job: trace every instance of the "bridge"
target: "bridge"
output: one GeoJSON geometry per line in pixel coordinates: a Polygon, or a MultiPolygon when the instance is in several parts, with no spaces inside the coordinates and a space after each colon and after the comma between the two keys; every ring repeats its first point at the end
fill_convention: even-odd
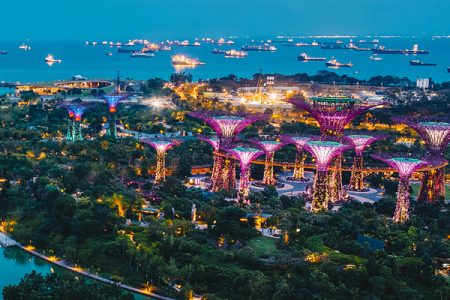
{"type": "Polygon", "coordinates": [[[19,245],[20,244],[6,235],[0,232],[0,246],[7,248],[7,247],[11,247],[19,245]]]}

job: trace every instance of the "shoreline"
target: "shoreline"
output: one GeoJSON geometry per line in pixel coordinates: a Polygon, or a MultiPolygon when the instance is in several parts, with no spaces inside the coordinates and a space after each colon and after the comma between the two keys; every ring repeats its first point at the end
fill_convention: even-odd
{"type": "MultiPolygon", "coordinates": [[[[118,282],[113,281],[109,279],[96,275],[84,270],[79,267],[73,267],[69,265],[62,260],[59,260],[55,257],[50,257],[43,254],[34,250],[34,247],[28,246],[24,246],[13,239],[4,233],[0,232],[0,237],[5,237],[10,240],[15,242],[15,244],[9,247],[16,247],[21,250],[48,263],[59,267],[63,269],[82,276],[92,280],[96,280],[105,284],[115,285],[123,289],[143,296],[150,297],[155,299],[168,300],[176,300],[173,298],[167,297],[150,292],[118,282]]],[[[2,245],[5,249],[9,248],[2,245]]]]}

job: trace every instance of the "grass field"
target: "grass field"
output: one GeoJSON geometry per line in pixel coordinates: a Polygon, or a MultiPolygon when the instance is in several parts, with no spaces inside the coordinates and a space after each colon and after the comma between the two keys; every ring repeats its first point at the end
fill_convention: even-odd
{"type": "Polygon", "coordinates": [[[277,251],[276,244],[277,239],[260,236],[249,241],[248,246],[252,248],[255,252],[255,255],[258,257],[265,255],[268,256],[274,255],[277,251]]]}

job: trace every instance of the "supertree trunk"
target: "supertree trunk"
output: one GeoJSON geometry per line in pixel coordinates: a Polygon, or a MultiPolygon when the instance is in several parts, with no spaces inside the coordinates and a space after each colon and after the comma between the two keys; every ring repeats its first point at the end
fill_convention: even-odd
{"type": "Polygon", "coordinates": [[[293,178],[296,180],[300,180],[305,178],[304,171],[304,164],[306,157],[303,153],[299,152],[296,153],[294,168],[293,174],[293,178]]]}
{"type": "Polygon", "coordinates": [[[277,182],[276,181],[274,177],[274,166],[273,168],[274,162],[274,153],[267,153],[266,156],[265,163],[264,174],[262,183],[265,185],[273,185],[277,182]]]}
{"type": "Polygon", "coordinates": [[[66,140],[71,141],[73,141],[73,120],[71,119],[69,119],[68,126],[68,128],[66,136],[66,140]]]}
{"type": "Polygon", "coordinates": [[[73,130],[73,140],[76,141],[82,141],[83,139],[83,137],[81,131],[81,123],[76,121],[74,121],[73,130]]]}
{"type": "Polygon", "coordinates": [[[217,186],[217,190],[219,191],[223,189],[229,192],[230,192],[235,189],[236,185],[236,180],[235,161],[232,159],[228,157],[224,159],[223,168],[221,171],[221,180],[219,181],[219,185],[217,186]]]}
{"type": "Polygon", "coordinates": [[[409,207],[410,203],[409,194],[409,177],[404,177],[399,179],[399,182],[397,194],[397,200],[396,207],[393,219],[393,221],[398,223],[402,223],[408,219],[409,217],[409,207]]]}
{"type": "Polygon", "coordinates": [[[111,137],[114,139],[118,138],[117,137],[116,119],[116,117],[115,113],[110,113],[109,120],[108,118],[109,123],[109,127],[106,133],[107,133],[107,136],[111,137]]]}
{"type": "Polygon", "coordinates": [[[334,160],[332,164],[331,165],[332,170],[330,172],[329,178],[330,178],[328,195],[331,202],[338,202],[343,199],[342,194],[342,173],[341,169],[342,161],[342,155],[338,155],[334,160]]]}
{"type": "Polygon", "coordinates": [[[239,190],[238,194],[240,199],[244,202],[245,202],[249,194],[249,188],[250,172],[250,168],[246,168],[246,169],[241,170],[239,184],[239,190]]]}
{"type": "Polygon", "coordinates": [[[444,167],[439,169],[434,169],[424,172],[421,186],[418,199],[418,202],[427,203],[431,203],[437,201],[441,197],[445,197],[445,178],[444,167]]]}
{"type": "Polygon", "coordinates": [[[157,162],[155,178],[155,183],[159,184],[163,182],[165,179],[165,159],[166,153],[164,152],[157,152],[157,162]]]}
{"type": "Polygon", "coordinates": [[[317,170],[315,175],[314,184],[314,188],[312,206],[311,208],[312,212],[319,212],[328,210],[328,198],[329,200],[328,193],[328,171],[317,170]]]}
{"type": "Polygon", "coordinates": [[[353,191],[365,191],[366,187],[364,183],[364,174],[362,170],[363,166],[363,157],[360,155],[356,155],[354,159],[354,162],[352,168],[352,172],[350,180],[349,188],[353,191]]]}
{"type": "Polygon", "coordinates": [[[224,160],[222,156],[219,155],[214,152],[213,155],[213,167],[211,177],[211,184],[210,189],[215,192],[219,191],[223,181],[222,180],[221,172],[223,168],[223,164],[224,160]]]}

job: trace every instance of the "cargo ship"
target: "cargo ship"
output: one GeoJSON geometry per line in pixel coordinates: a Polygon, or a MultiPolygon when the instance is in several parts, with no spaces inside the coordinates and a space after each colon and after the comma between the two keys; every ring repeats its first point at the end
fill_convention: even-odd
{"type": "Polygon", "coordinates": [[[378,54],[375,54],[370,56],[370,60],[376,61],[380,61],[383,59],[380,57],[376,55],[378,54]]]}
{"type": "Polygon", "coordinates": [[[450,67],[447,67],[447,72],[450,73],[450,67]]]}
{"type": "Polygon", "coordinates": [[[45,59],[45,62],[48,63],[60,63],[63,61],[60,59],[55,59],[53,55],[49,54],[48,54],[45,59]]]}
{"type": "Polygon", "coordinates": [[[269,52],[274,52],[278,50],[276,47],[268,44],[264,44],[262,45],[245,45],[241,47],[241,50],[244,51],[252,51],[269,52]]]}
{"type": "Polygon", "coordinates": [[[233,50],[226,51],[224,57],[227,58],[244,58],[248,56],[248,53],[244,51],[239,51],[232,49],[233,50]]]}
{"type": "Polygon", "coordinates": [[[338,42],[334,43],[323,43],[321,46],[322,49],[329,50],[340,50],[347,49],[347,45],[346,47],[342,42],[338,42]]]}
{"type": "Polygon", "coordinates": [[[151,58],[155,56],[155,54],[151,52],[147,51],[147,52],[142,51],[138,51],[138,52],[131,53],[130,56],[130,57],[135,58],[151,58]]]}
{"type": "Polygon", "coordinates": [[[354,65],[351,62],[347,63],[341,63],[335,59],[332,59],[326,62],[326,64],[327,67],[332,67],[336,68],[345,67],[351,67],[354,65]]]}
{"type": "Polygon", "coordinates": [[[327,59],[323,57],[309,57],[306,53],[302,53],[297,57],[297,61],[307,62],[310,61],[324,61],[327,59]]]}
{"type": "Polygon", "coordinates": [[[430,63],[422,62],[419,60],[412,60],[410,61],[409,62],[410,66],[436,66],[438,65],[434,63],[430,63]]]}
{"type": "Polygon", "coordinates": [[[172,57],[172,65],[177,66],[192,66],[203,65],[206,63],[201,62],[197,59],[193,59],[188,57],[184,55],[176,55],[172,57]]]}
{"type": "Polygon", "coordinates": [[[412,49],[388,49],[382,46],[378,48],[374,48],[372,51],[377,54],[396,54],[411,55],[427,54],[431,53],[427,50],[423,50],[419,49],[417,44],[415,44],[412,49]]]}
{"type": "Polygon", "coordinates": [[[214,54],[219,54],[223,55],[226,54],[227,51],[219,49],[215,48],[217,49],[213,49],[212,52],[214,54]]]}

